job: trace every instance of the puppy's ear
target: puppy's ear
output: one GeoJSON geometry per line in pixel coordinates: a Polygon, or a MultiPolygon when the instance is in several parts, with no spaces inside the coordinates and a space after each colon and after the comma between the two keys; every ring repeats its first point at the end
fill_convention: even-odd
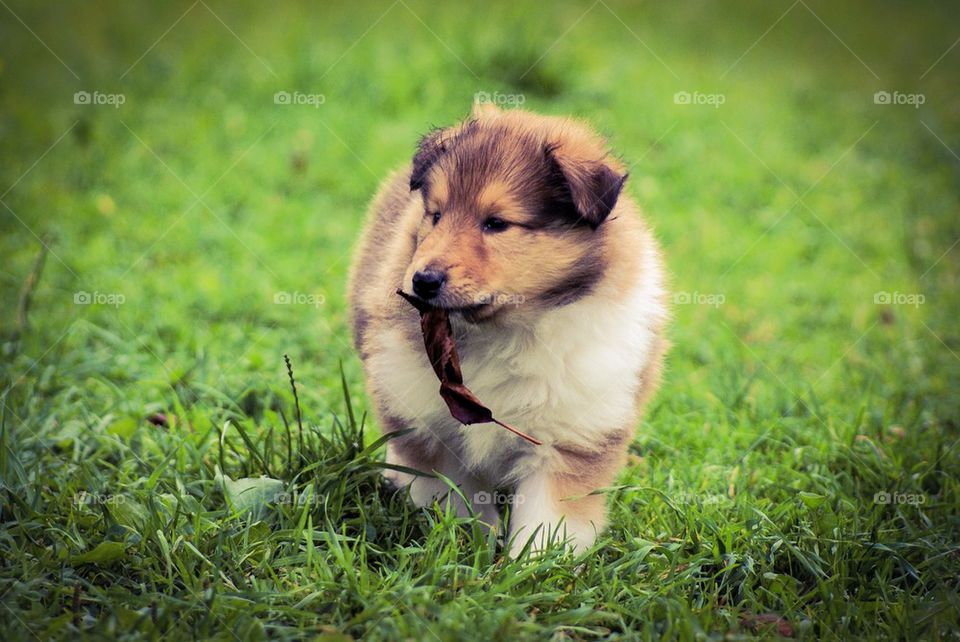
{"type": "Polygon", "coordinates": [[[628,174],[615,166],[605,158],[598,159],[586,157],[562,143],[546,145],[544,152],[562,175],[568,189],[578,220],[587,223],[594,230],[603,223],[616,204],[628,174]]]}
{"type": "Polygon", "coordinates": [[[410,189],[413,191],[421,188],[427,173],[439,157],[446,151],[443,140],[443,129],[435,129],[422,136],[418,144],[418,148],[413,158],[410,180],[410,189]]]}

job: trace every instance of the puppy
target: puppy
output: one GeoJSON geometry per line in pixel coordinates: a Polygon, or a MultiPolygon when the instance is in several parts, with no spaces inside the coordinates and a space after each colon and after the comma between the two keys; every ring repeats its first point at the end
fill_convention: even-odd
{"type": "Polygon", "coordinates": [[[561,537],[578,552],[592,545],[607,518],[603,495],[590,492],[611,485],[624,462],[642,408],[659,385],[666,343],[663,333],[668,314],[660,249],[634,204],[622,191],[627,174],[599,137],[582,124],[566,119],[486,106],[475,108],[472,118],[422,137],[411,165],[387,178],[375,198],[350,271],[349,296],[353,336],[382,428],[386,431],[414,430],[387,443],[387,463],[441,475],[458,484],[468,506],[441,479],[388,470],[386,477],[399,487],[409,486],[413,502],[423,507],[446,495],[463,515],[471,512],[498,528],[497,491],[509,488],[511,553],[518,554],[530,542],[533,550],[540,550],[554,537],[561,537]],[[439,386],[424,349],[417,313],[394,292],[399,288],[449,312],[466,384],[500,419],[537,438],[543,445],[532,445],[492,424],[463,426],[453,419],[438,392],[439,386]]]}

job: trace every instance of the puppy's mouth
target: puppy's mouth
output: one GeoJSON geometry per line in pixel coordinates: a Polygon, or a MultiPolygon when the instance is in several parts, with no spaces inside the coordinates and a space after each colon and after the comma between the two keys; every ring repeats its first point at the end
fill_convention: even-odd
{"type": "Polygon", "coordinates": [[[478,323],[490,319],[497,311],[495,307],[491,304],[477,304],[469,306],[456,308],[447,308],[451,314],[459,314],[466,321],[472,323],[478,323]]]}
{"type": "Polygon", "coordinates": [[[403,293],[406,297],[417,302],[417,307],[442,309],[453,315],[460,315],[466,322],[477,323],[490,319],[496,312],[496,306],[492,303],[463,304],[442,295],[432,299],[426,300],[414,294],[403,293]]]}

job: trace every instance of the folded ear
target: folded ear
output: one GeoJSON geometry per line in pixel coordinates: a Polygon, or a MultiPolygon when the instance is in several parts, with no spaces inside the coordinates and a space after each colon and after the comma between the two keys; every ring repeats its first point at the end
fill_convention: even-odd
{"type": "Polygon", "coordinates": [[[410,180],[410,189],[413,191],[421,188],[427,173],[439,157],[446,151],[443,140],[444,130],[437,128],[422,136],[418,144],[418,148],[413,158],[410,180]]]}
{"type": "Polygon", "coordinates": [[[561,143],[546,146],[545,152],[556,165],[565,180],[578,218],[595,229],[603,223],[616,204],[628,174],[613,163],[603,153],[598,159],[596,155],[586,156],[578,150],[561,143]]]}

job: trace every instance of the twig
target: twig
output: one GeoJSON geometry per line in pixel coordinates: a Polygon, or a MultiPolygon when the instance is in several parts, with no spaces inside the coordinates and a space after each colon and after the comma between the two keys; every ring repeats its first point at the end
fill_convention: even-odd
{"type": "Polygon", "coordinates": [[[542,445],[542,442],[531,436],[513,427],[494,418],[492,422],[506,429],[516,435],[535,445],[542,445]]]}
{"type": "Polygon", "coordinates": [[[72,597],[72,603],[71,605],[73,614],[72,619],[74,626],[79,627],[81,623],[81,614],[80,610],[81,606],[81,587],[80,583],[74,584],[74,589],[72,597]]]}

